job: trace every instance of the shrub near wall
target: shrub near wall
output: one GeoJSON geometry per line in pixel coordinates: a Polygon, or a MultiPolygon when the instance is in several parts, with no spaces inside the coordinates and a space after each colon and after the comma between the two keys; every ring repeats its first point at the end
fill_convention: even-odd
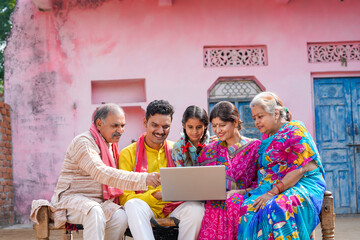
{"type": "Polygon", "coordinates": [[[9,225],[14,223],[14,211],[13,188],[12,158],[11,130],[10,113],[10,106],[0,101],[0,141],[0,180],[0,226],[4,226],[9,225]]]}

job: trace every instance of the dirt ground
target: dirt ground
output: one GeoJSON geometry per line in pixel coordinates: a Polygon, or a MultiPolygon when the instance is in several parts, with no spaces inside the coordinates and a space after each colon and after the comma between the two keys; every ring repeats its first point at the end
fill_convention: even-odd
{"type": "MultiPolygon", "coordinates": [[[[30,239],[32,240],[36,239],[34,230],[32,229],[26,228],[28,229],[0,229],[0,240],[26,240],[30,239]]],[[[62,231],[51,231],[50,234],[50,240],[61,240],[62,238],[62,231]]],[[[82,231],[79,231],[79,233],[74,232],[76,233],[73,234],[74,238],[72,239],[77,240],[82,240],[82,231]]]]}
{"type": "MultiPolygon", "coordinates": [[[[7,228],[4,229],[0,229],[0,240],[34,240],[36,239],[35,234],[35,232],[30,225],[14,225],[14,226],[7,228]]],[[[49,240],[61,240],[62,238],[62,233],[64,233],[61,230],[57,231],[51,231],[50,234],[49,240]]],[[[83,236],[82,231],[78,231],[80,232],[74,232],[73,235],[73,240],[83,240],[83,236]]],[[[131,240],[134,239],[130,237],[126,237],[125,240],[131,240]]]]}
{"type": "MultiPolygon", "coordinates": [[[[336,217],[335,236],[335,240],[358,240],[360,235],[360,213],[355,215],[339,216],[336,217]]],[[[7,228],[0,229],[0,240],[32,240],[36,239],[34,231],[29,225],[15,225],[7,228]]],[[[51,231],[50,240],[61,240],[62,231],[51,231]]],[[[317,240],[321,240],[321,230],[319,226],[315,230],[316,233],[315,238],[317,240]]],[[[82,240],[82,230],[78,233],[74,232],[74,240],[82,240]]],[[[128,237],[127,237],[126,240],[133,239],[128,237]]]]}

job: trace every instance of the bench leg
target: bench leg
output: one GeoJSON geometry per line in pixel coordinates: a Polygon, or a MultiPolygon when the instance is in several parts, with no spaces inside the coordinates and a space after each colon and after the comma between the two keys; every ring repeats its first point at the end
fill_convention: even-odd
{"type": "Polygon", "coordinates": [[[39,240],[49,240],[49,220],[48,207],[46,206],[44,206],[40,208],[37,216],[37,221],[38,219],[39,224],[35,224],[34,227],[36,235],[36,238],[39,240]]]}
{"type": "Polygon", "coordinates": [[[325,240],[335,240],[335,222],[334,205],[332,193],[329,191],[325,191],[323,205],[321,212],[321,219],[322,239],[325,240]]]}
{"type": "Polygon", "coordinates": [[[73,235],[71,231],[67,232],[66,229],[63,229],[63,233],[62,240],[73,240],[73,235]]]}

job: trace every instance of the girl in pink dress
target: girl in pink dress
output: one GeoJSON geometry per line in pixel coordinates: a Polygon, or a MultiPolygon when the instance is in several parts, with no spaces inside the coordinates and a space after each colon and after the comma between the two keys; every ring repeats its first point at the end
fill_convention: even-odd
{"type": "Polygon", "coordinates": [[[211,143],[203,148],[197,161],[200,166],[224,165],[226,169],[227,200],[223,201],[218,200],[206,201],[205,206],[205,213],[200,232],[199,239],[215,240],[216,239],[229,239],[227,240],[237,239],[239,217],[240,215],[240,207],[244,199],[243,197],[247,192],[256,187],[257,181],[256,174],[257,170],[258,148],[261,142],[258,140],[250,139],[240,135],[241,126],[241,122],[237,108],[230,102],[223,101],[216,104],[210,114],[210,120],[213,130],[216,134],[219,140],[211,143]]]}

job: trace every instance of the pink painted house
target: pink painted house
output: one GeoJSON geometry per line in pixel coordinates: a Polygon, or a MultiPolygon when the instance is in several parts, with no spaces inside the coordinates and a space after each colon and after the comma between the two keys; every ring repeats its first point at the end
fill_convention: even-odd
{"type": "Polygon", "coordinates": [[[187,106],[194,104],[210,109],[219,100],[230,100],[238,106],[249,137],[258,135],[252,124],[248,104],[253,96],[264,89],[277,93],[291,111],[294,119],[303,121],[316,140],[323,158],[328,188],[334,193],[336,213],[360,213],[360,146],[359,124],[360,117],[360,0],[195,0],[82,0],[78,1],[62,0],[19,0],[12,16],[13,28],[6,50],[5,101],[11,108],[15,212],[16,222],[28,224],[31,201],[39,198],[51,199],[66,149],[73,137],[89,128],[92,111],[103,102],[115,102],[123,106],[126,113],[127,126],[119,147],[124,147],[144,131],[142,121],[147,104],[154,99],[166,99],[174,105],[176,111],[169,139],[176,141],[181,130],[181,116],[187,106]]]}

